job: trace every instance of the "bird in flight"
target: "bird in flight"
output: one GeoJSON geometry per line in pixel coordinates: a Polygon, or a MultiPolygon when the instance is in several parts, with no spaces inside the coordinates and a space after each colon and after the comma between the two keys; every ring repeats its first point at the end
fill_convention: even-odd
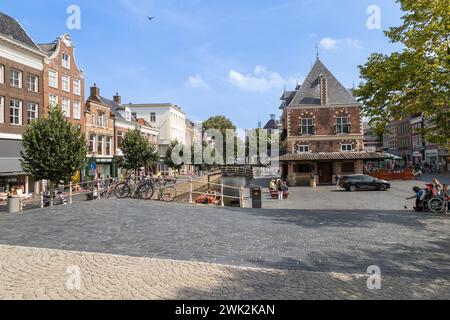
{"type": "Polygon", "coordinates": [[[145,16],[151,21],[156,18],[154,17],[145,16]]]}

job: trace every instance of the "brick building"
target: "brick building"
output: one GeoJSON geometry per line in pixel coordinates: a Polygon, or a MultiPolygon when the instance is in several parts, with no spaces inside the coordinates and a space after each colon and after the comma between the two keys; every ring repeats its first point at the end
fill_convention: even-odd
{"type": "Polygon", "coordinates": [[[91,178],[97,174],[104,177],[113,176],[117,169],[114,161],[115,151],[115,114],[111,112],[110,107],[100,96],[100,88],[95,85],[90,88],[90,95],[86,102],[85,117],[85,132],[89,147],[88,153],[89,163],[84,173],[84,177],[88,176],[91,178]]]}
{"type": "Polygon", "coordinates": [[[80,127],[84,133],[84,72],[77,67],[74,52],[74,46],[70,36],[66,34],[59,37],[53,42],[49,44],[40,44],[39,47],[45,53],[43,77],[44,87],[43,97],[44,105],[44,110],[48,111],[48,107],[58,105],[71,123],[80,127]]]}
{"type": "MultiPolygon", "coordinates": [[[[128,132],[136,129],[140,131],[143,137],[147,139],[150,144],[154,145],[156,151],[158,148],[158,144],[159,130],[153,127],[144,119],[136,119],[130,108],[127,106],[121,104],[121,97],[118,93],[110,100],[100,96],[100,98],[104,105],[108,105],[112,114],[114,115],[114,134],[115,156],[123,156],[123,153],[121,149],[123,140],[128,132]]],[[[125,169],[115,167],[115,171],[110,174],[115,177],[119,177],[121,174],[125,174],[125,169]]],[[[155,165],[154,172],[158,171],[155,165]]]]}
{"type": "Polygon", "coordinates": [[[19,191],[17,193],[32,193],[36,186],[23,171],[20,165],[20,152],[22,148],[22,135],[25,130],[25,126],[38,117],[43,111],[43,61],[44,55],[36,44],[18,22],[13,18],[0,12],[0,193],[19,191]]]}
{"type": "Polygon", "coordinates": [[[283,175],[288,181],[290,185],[308,185],[312,176],[316,178],[320,184],[331,184],[337,174],[346,174],[363,173],[364,161],[375,160],[380,160],[384,157],[378,153],[364,152],[362,116],[360,112],[361,106],[352,95],[350,91],[343,87],[330,71],[329,71],[318,58],[312,69],[303,84],[291,92],[285,92],[282,97],[283,102],[281,106],[282,111],[283,139],[284,147],[287,153],[280,158],[283,175]]]}

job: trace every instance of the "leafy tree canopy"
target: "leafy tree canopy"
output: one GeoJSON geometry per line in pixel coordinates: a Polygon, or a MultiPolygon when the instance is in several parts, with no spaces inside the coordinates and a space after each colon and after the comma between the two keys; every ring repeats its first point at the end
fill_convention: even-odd
{"type": "Polygon", "coordinates": [[[158,155],[154,147],[146,138],[142,136],[141,132],[137,129],[127,132],[123,141],[121,149],[124,154],[122,164],[124,168],[131,170],[139,170],[140,168],[147,167],[151,166],[153,162],[158,161],[158,155]]]}
{"type": "Polygon", "coordinates": [[[27,128],[23,136],[23,144],[24,150],[21,154],[21,166],[26,173],[32,176],[34,180],[48,180],[54,184],[62,180],[67,184],[77,172],[85,167],[87,160],[87,148],[85,136],[81,132],[79,128],[69,123],[58,107],[51,108],[47,118],[40,118],[32,122],[27,128]]]}
{"type": "Polygon", "coordinates": [[[404,47],[401,51],[386,55],[375,53],[371,55],[366,63],[360,67],[361,77],[363,81],[355,92],[364,106],[364,114],[371,118],[377,134],[385,133],[388,122],[410,116],[422,114],[427,122],[426,128],[422,130],[426,140],[430,142],[448,146],[450,137],[449,89],[450,81],[449,65],[450,61],[450,21],[448,0],[397,0],[405,14],[402,18],[403,22],[402,26],[390,28],[385,33],[392,43],[399,43],[404,47]]]}

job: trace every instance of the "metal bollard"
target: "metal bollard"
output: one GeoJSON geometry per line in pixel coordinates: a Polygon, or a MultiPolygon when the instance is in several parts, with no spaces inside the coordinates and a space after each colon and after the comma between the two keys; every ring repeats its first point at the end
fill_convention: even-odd
{"type": "Polygon", "coordinates": [[[224,191],[224,184],[221,184],[221,205],[222,207],[226,206],[224,204],[224,196],[225,198],[224,191]]]}
{"type": "Polygon", "coordinates": [[[100,183],[101,182],[97,181],[97,200],[100,200],[100,183]]]}
{"type": "Polygon", "coordinates": [[[40,208],[44,208],[44,193],[42,190],[40,193],[40,208]]]}
{"type": "Polygon", "coordinates": [[[190,182],[189,197],[189,203],[191,203],[192,205],[193,201],[193,182],[191,177],[190,182]]]}
{"type": "Polygon", "coordinates": [[[73,199],[72,182],[70,182],[69,187],[69,204],[73,204],[73,199]]]}

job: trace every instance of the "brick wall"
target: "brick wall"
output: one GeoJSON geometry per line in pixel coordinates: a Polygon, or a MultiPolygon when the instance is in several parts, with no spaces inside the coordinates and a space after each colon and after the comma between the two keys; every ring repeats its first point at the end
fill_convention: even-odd
{"type": "Polygon", "coordinates": [[[0,96],[4,97],[4,123],[0,123],[0,133],[21,134],[23,133],[28,122],[27,102],[37,103],[39,106],[39,114],[42,114],[43,110],[43,101],[42,97],[43,87],[43,76],[42,71],[26,66],[4,58],[0,56],[0,64],[4,66],[4,84],[0,83],[0,96]],[[19,126],[10,124],[10,110],[9,108],[11,99],[22,100],[22,126],[19,126]],[[15,69],[22,72],[22,88],[17,88],[10,86],[10,69],[15,69]],[[29,74],[36,75],[39,79],[39,92],[36,93],[28,91],[27,86],[27,77],[29,74]]]}

